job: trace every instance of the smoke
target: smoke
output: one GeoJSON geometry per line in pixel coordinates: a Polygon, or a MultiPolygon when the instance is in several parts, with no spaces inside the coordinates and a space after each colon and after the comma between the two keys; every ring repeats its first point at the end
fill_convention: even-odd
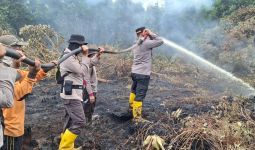
{"type": "Polygon", "coordinates": [[[197,9],[195,10],[199,10],[203,7],[207,7],[207,8],[212,6],[214,0],[184,0],[186,1],[182,0],[170,0],[172,1],[167,1],[166,6],[167,7],[172,8],[168,10],[174,13],[180,13],[185,12],[185,10],[192,8],[197,9]]]}
{"type": "MultiPolygon", "coordinates": [[[[193,40],[203,32],[205,35],[207,29],[213,27],[218,23],[207,19],[204,17],[205,11],[211,8],[216,0],[75,0],[62,0],[58,1],[46,0],[42,1],[38,0],[28,0],[27,4],[35,14],[39,14],[38,22],[49,24],[67,39],[69,38],[71,34],[80,34],[85,35],[86,41],[90,44],[105,44],[116,45],[123,49],[131,46],[136,38],[135,29],[141,26],[145,26],[162,36],[197,53],[204,51],[199,49],[197,45],[193,40]]],[[[216,63],[219,67],[224,65],[218,63],[220,58],[227,55],[219,55],[217,52],[223,51],[219,45],[224,42],[225,37],[224,32],[219,31],[215,32],[211,29],[212,34],[204,36],[208,39],[200,39],[202,44],[209,49],[208,45],[212,47],[210,53],[206,51],[209,56],[203,55],[209,60],[216,63]]],[[[173,56],[179,54],[167,47],[160,47],[163,52],[173,56]]],[[[231,71],[228,66],[223,68],[231,71]]]]}
{"type": "MultiPolygon", "coordinates": [[[[197,47],[193,40],[199,34],[209,27],[214,25],[216,22],[209,21],[204,18],[202,10],[206,8],[209,9],[213,4],[213,0],[78,0],[74,1],[70,0],[64,0],[58,1],[46,0],[42,1],[29,0],[30,2],[28,5],[31,9],[40,14],[42,17],[38,19],[39,23],[45,24],[49,24],[67,39],[69,38],[71,34],[80,34],[85,35],[86,41],[90,44],[95,44],[102,45],[106,44],[118,46],[122,49],[129,47],[133,44],[136,39],[135,29],[142,26],[145,26],[161,36],[171,40],[181,45],[194,51],[199,52],[197,47]]],[[[164,46],[165,47],[160,47],[161,52],[174,56],[179,54],[169,48],[164,46]]]]}
{"type": "Polygon", "coordinates": [[[191,48],[190,40],[204,28],[210,24],[212,24],[202,20],[203,17],[200,13],[202,8],[207,8],[212,6],[214,0],[80,0],[74,1],[70,0],[52,1],[53,0],[38,1],[28,0],[28,5],[34,13],[41,14],[41,18],[37,19],[39,23],[48,23],[67,39],[73,33],[85,35],[89,43],[96,44],[116,44],[122,47],[131,46],[136,37],[134,31],[137,27],[144,26],[150,28],[157,33],[163,36],[179,43],[183,43],[191,48]]]}
{"type": "Polygon", "coordinates": [[[103,1],[105,0],[87,0],[87,2],[86,0],[87,4],[92,5],[97,5],[97,4],[102,2],[103,1]]]}
{"type": "MultiPolygon", "coordinates": [[[[209,10],[213,5],[214,0],[173,0],[169,1],[165,1],[165,4],[163,8],[164,12],[162,16],[161,17],[159,25],[159,30],[160,34],[167,38],[172,40],[182,45],[187,48],[191,49],[194,51],[199,52],[199,50],[195,42],[194,44],[194,39],[199,35],[205,30],[211,27],[216,25],[216,22],[211,20],[206,19],[204,16],[205,15],[203,10],[209,10]]],[[[170,53],[174,53],[171,50],[170,53]]],[[[166,48],[164,49],[168,49],[170,48],[166,48]]]]}
{"type": "Polygon", "coordinates": [[[158,5],[159,7],[163,7],[165,4],[165,0],[145,0],[147,1],[143,0],[130,0],[134,3],[138,3],[142,5],[145,10],[147,10],[148,7],[158,5]]]}

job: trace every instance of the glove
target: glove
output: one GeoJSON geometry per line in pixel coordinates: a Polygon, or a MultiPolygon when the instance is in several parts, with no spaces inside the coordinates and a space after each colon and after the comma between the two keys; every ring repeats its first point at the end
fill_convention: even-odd
{"type": "Polygon", "coordinates": [[[33,79],[37,76],[36,75],[41,68],[41,62],[37,59],[35,59],[35,66],[29,66],[29,69],[28,78],[33,79]]]}

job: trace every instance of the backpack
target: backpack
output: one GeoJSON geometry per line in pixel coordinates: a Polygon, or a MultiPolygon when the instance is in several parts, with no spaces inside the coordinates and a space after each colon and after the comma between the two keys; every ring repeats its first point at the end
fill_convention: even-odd
{"type": "Polygon", "coordinates": [[[68,72],[66,73],[62,76],[61,75],[60,68],[58,65],[56,75],[56,80],[57,84],[61,84],[61,86],[64,82],[64,78],[70,74],[72,72],[68,72]]]}

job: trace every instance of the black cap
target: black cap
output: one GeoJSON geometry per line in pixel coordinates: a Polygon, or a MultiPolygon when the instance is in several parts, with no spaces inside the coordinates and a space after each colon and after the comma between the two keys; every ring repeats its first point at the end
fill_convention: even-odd
{"type": "Polygon", "coordinates": [[[144,31],[145,29],[145,27],[141,27],[136,29],[136,33],[138,34],[144,31]]]}
{"type": "Polygon", "coordinates": [[[85,42],[85,37],[81,35],[78,35],[74,34],[72,35],[71,35],[70,39],[67,41],[70,43],[74,43],[82,45],[86,45],[89,44],[85,42]]]}

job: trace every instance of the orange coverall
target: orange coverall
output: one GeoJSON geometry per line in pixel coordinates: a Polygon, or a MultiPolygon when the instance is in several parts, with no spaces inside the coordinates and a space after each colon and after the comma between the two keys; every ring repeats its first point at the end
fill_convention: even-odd
{"type": "Polygon", "coordinates": [[[35,79],[31,79],[27,77],[28,73],[28,71],[18,70],[21,76],[20,80],[15,82],[14,89],[14,103],[13,107],[9,108],[2,108],[4,120],[5,129],[4,127],[4,135],[14,137],[18,137],[23,135],[24,133],[25,112],[25,103],[24,96],[31,93],[33,88],[33,85],[38,81],[42,79],[46,76],[46,73],[41,69],[37,74],[35,79]]]}

